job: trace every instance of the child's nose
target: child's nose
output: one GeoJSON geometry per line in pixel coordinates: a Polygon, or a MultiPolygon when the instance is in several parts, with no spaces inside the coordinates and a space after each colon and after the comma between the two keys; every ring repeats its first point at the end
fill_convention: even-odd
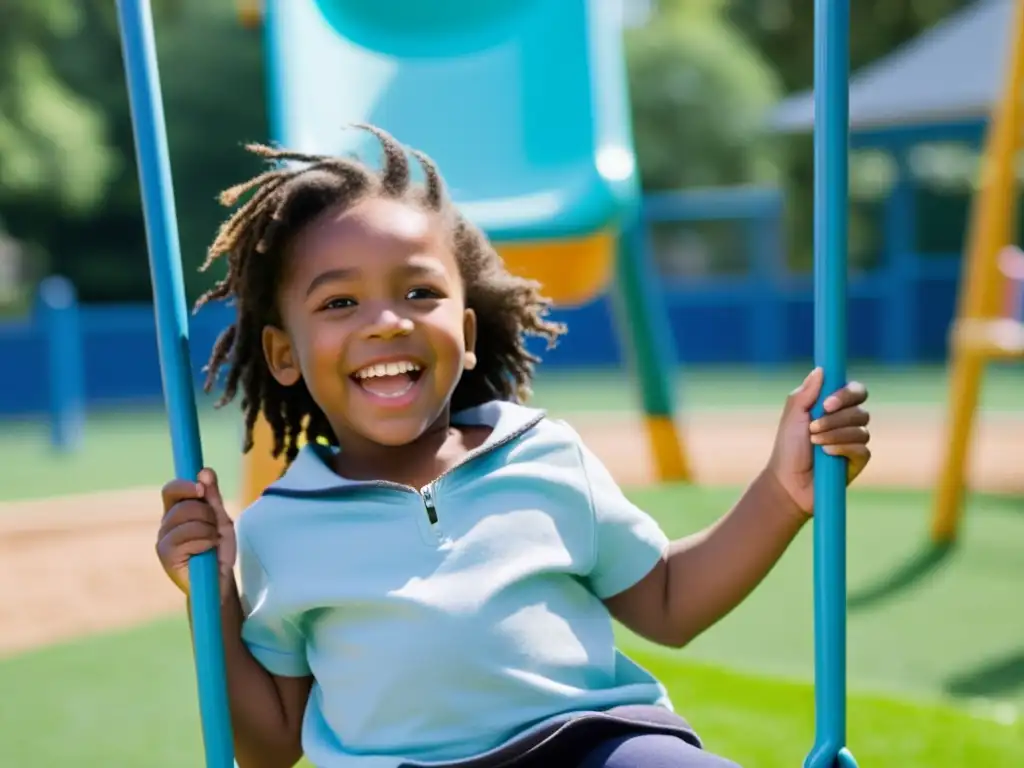
{"type": "Polygon", "coordinates": [[[391,307],[381,307],[375,314],[365,328],[364,333],[367,338],[387,339],[409,334],[413,328],[413,323],[411,319],[402,316],[391,307]]]}

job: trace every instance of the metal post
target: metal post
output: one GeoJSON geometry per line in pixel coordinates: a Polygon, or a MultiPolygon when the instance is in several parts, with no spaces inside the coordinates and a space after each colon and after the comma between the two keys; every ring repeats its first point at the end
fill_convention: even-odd
{"type": "MultiPolygon", "coordinates": [[[[151,13],[149,0],[117,0],[117,4],[147,236],[150,268],[153,285],[158,344],[164,393],[169,420],[175,471],[178,477],[194,480],[202,468],[202,454],[188,346],[189,331],[169,159],[151,13]]],[[[191,607],[199,703],[207,768],[230,768],[234,765],[233,742],[226,684],[221,624],[218,560],[214,551],[190,558],[189,569],[191,607]]]]}
{"type": "MultiPolygon", "coordinates": [[[[814,410],[815,418],[823,414],[823,398],[846,384],[847,308],[849,81],[849,0],[815,0],[814,248],[814,272],[814,363],[824,369],[824,386],[814,410]]],[[[814,529],[815,689],[816,741],[805,762],[805,768],[837,768],[857,765],[846,746],[846,460],[825,454],[821,447],[816,447],[814,481],[815,506],[814,529]]]]}

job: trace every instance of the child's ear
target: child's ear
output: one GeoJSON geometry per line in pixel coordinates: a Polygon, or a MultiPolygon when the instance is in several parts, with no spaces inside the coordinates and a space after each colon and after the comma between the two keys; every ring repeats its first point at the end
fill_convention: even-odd
{"type": "Polygon", "coordinates": [[[473,370],[477,364],[477,357],[475,352],[475,348],[477,339],[477,324],[475,312],[471,309],[467,308],[464,313],[465,362],[464,366],[466,370],[473,370]]]}
{"type": "Polygon", "coordinates": [[[263,328],[262,335],[263,352],[269,369],[276,381],[283,386],[290,387],[297,383],[302,375],[294,356],[290,339],[282,329],[269,325],[263,328]]]}

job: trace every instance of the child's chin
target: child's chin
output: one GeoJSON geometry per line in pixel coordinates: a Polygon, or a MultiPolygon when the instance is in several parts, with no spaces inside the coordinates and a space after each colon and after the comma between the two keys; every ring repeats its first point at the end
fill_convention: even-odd
{"type": "Polygon", "coordinates": [[[394,417],[378,420],[366,425],[360,430],[365,438],[379,445],[391,447],[400,447],[412,443],[422,436],[428,425],[423,423],[424,419],[410,415],[405,417],[394,417]]]}

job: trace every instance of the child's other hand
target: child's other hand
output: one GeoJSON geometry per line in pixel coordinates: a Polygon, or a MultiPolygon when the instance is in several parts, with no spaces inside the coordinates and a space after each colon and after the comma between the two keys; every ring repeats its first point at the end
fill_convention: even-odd
{"type": "Polygon", "coordinates": [[[217,547],[222,596],[233,582],[233,571],[237,550],[233,521],[226,513],[215,473],[207,468],[199,472],[198,481],[173,480],[164,486],[162,492],[164,513],[157,537],[156,551],[164,569],[172,581],[184,594],[189,595],[188,561],[193,556],[217,547]]]}
{"type": "Polygon", "coordinates": [[[852,382],[826,398],[823,404],[825,415],[815,421],[811,419],[811,411],[818,399],[823,383],[823,371],[817,367],[788,398],[781,419],[769,464],[769,468],[800,510],[807,514],[813,513],[813,445],[821,445],[826,453],[848,459],[848,483],[861,473],[870,459],[868,423],[870,414],[863,406],[868,396],[866,388],[858,382],[852,382]]]}

